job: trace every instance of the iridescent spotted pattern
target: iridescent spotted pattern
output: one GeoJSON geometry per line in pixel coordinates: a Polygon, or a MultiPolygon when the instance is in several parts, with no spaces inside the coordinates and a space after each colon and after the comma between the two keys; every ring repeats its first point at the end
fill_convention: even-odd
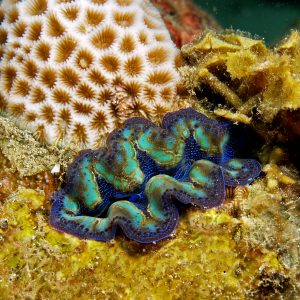
{"type": "Polygon", "coordinates": [[[170,236],[177,226],[179,214],[175,205],[177,201],[186,204],[192,204],[202,209],[220,206],[225,199],[225,186],[249,185],[260,173],[261,167],[257,161],[252,159],[237,159],[228,156],[228,146],[229,134],[224,124],[208,118],[190,108],[166,114],[160,127],[143,118],[131,118],[124,123],[123,129],[119,129],[112,132],[107,139],[107,147],[95,151],[89,150],[82,151],[70,167],[66,186],[54,194],[50,220],[53,227],[81,238],[92,239],[100,241],[108,241],[114,238],[118,225],[128,238],[141,243],[148,243],[160,241],[170,236]]]}

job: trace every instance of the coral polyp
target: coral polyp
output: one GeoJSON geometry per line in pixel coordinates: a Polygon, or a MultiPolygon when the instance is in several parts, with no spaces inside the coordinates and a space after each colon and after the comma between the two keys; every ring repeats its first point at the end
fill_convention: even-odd
{"type": "Polygon", "coordinates": [[[179,215],[175,202],[178,201],[184,204],[192,204],[202,209],[206,209],[219,206],[223,203],[225,196],[225,186],[248,185],[259,175],[261,168],[259,163],[252,159],[239,159],[231,157],[227,148],[229,137],[226,125],[215,120],[210,119],[190,108],[166,114],[160,127],[143,118],[132,118],[125,121],[123,129],[114,130],[107,138],[107,147],[95,151],[85,150],[78,156],[70,167],[66,186],[53,195],[53,203],[50,217],[52,226],[61,231],[65,231],[81,238],[108,241],[115,237],[117,226],[119,226],[128,238],[141,243],[157,242],[170,236],[177,226],[179,215]]]}
{"type": "Polygon", "coordinates": [[[77,0],[71,1],[34,1],[28,0],[16,1],[6,0],[1,2],[0,11],[3,16],[0,27],[0,110],[14,117],[16,123],[24,129],[29,129],[42,141],[51,145],[68,146],[76,144],[82,149],[87,147],[95,149],[99,147],[103,138],[118,125],[130,116],[146,116],[154,121],[158,121],[156,111],[159,106],[170,111],[182,108],[176,100],[179,77],[177,70],[180,53],[171,39],[168,31],[156,8],[147,0],[119,1],[114,0],[100,1],[77,0]],[[103,115],[104,122],[94,125],[98,115],[103,115]],[[67,122],[60,116],[68,114],[67,122]],[[150,98],[149,88],[152,92],[150,98]]]}

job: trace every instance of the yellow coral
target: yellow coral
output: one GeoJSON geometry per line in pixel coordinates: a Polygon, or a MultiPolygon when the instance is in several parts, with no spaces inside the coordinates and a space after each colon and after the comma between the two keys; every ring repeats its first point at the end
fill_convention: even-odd
{"type": "Polygon", "coordinates": [[[182,53],[189,65],[180,68],[185,82],[192,93],[198,92],[198,97],[207,98],[210,103],[214,103],[217,115],[236,121],[254,125],[257,120],[269,125],[255,127],[265,138],[270,135],[270,125],[277,116],[284,122],[278,127],[285,127],[299,135],[297,117],[299,113],[300,103],[300,33],[294,30],[290,36],[285,39],[275,49],[268,49],[262,40],[251,38],[239,32],[227,32],[220,34],[213,32],[208,32],[182,48],[182,53]],[[281,113],[287,111],[287,115],[281,113]],[[209,94],[213,93],[214,98],[209,94]],[[207,89],[210,93],[206,93],[207,89]]]}

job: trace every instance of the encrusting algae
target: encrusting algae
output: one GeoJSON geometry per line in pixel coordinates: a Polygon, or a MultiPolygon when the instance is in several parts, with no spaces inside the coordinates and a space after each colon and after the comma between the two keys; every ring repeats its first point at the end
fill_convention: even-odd
{"type": "Polygon", "coordinates": [[[220,210],[199,211],[191,208],[185,211],[175,236],[166,241],[148,246],[138,244],[125,239],[121,234],[111,244],[80,240],[69,235],[57,232],[48,226],[49,203],[45,203],[44,194],[31,190],[22,190],[7,199],[0,209],[1,254],[0,271],[0,292],[4,299],[35,299],[39,298],[56,299],[59,292],[66,299],[118,299],[122,297],[126,299],[173,299],[183,297],[187,299],[202,299],[206,298],[223,299],[251,299],[263,295],[268,299],[282,295],[292,300],[297,290],[297,268],[299,264],[298,241],[291,241],[289,234],[296,234],[297,228],[293,218],[295,217],[293,210],[281,211],[285,197],[281,189],[277,189],[275,194],[264,191],[264,180],[260,180],[253,186],[249,187],[249,196],[240,203],[241,214],[234,216],[225,207],[220,210]],[[270,226],[270,217],[273,221],[270,226]]]}
{"type": "Polygon", "coordinates": [[[276,137],[280,140],[299,137],[300,82],[300,32],[294,31],[276,47],[272,49],[267,48],[263,41],[240,32],[230,32],[218,33],[210,31],[197,38],[190,44],[183,46],[182,53],[188,65],[181,67],[181,72],[186,85],[192,94],[196,95],[198,99],[204,99],[201,104],[207,104],[209,108],[213,108],[215,115],[224,117],[230,120],[252,125],[257,131],[270,140],[276,137]]]}

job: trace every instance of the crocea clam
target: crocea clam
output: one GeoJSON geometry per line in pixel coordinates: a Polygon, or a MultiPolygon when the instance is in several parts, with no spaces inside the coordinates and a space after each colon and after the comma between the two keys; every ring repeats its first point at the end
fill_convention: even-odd
{"type": "Polygon", "coordinates": [[[176,205],[176,201],[186,204],[192,204],[202,209],[207,209],[221,205],[225,197],[225,186],[248,185],[260,174],[261,166],[257,161],[252,159],[240,159],[229,157],[227,149],[229,135],[227,128],[223,123],[210,119],[191,108],[166,114],[160,127],[143,118],[131,118],[124,123],[123,128],[113,131],[107,139],[107,147],[95,151],[89,150],[82,151],[70,167],[65,187],[53,195],[50,221],[52,226],[58,230],[66,232],[81,238],[108,241],[114,238],[118,225],[128,238],[141,243],[157,242],[170,236],[177,226],[179,215],[176,205]]]}

